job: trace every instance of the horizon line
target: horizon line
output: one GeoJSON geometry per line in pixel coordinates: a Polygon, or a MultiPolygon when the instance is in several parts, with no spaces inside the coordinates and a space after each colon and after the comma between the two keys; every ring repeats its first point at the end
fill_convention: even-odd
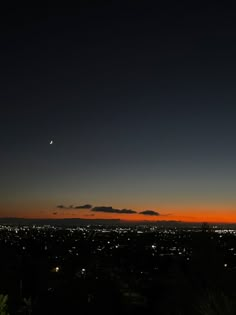
{"type": "Polygon", "coordinates": [[[83,218],[77,217],[79,218],[71,217],[58,218],[34,217],[30,218],[22,217],[0,217],[0,220],[40,220],[45,221],[43,220],[53,221],[72,220],[93,221],[114,221],[123,223],[133,223],[137,223],[141,222],[150,223],[167,222],[172,223],[188,223],[195,224],[193,223],[200,224],[204,223],[213,224],[236,224],[236,221],[229,222],[227,221],[216,221],[202,220],[194,221],[174,220],[144,220],[146,219],[140,220],[128,220],[117,218],[83,218]]]}

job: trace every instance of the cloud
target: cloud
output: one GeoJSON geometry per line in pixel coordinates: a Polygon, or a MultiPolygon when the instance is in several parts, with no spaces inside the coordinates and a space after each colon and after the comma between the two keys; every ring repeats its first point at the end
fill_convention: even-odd
{"type": "Polygon", "coordinates": [[[118,210],[119,212],[118,213],[130,214],[137,213],[137,212],[131,209],[121,209],[123,210],[118,210]]]}
{"type": "Polygon", "coordinates": [[[91,209],[91,211],[98,212],[114,213],[125,214],[130,214],[137,213],[136,211],[129,209],[115,209],[111,207],[103,206],[98,206],[100,207],[95,207],[91,209]]]}
{"type": "MultiPolygon", "coordinates": [[[[75,206],[71,205],[70,206],[66,206],[62,204],[58,205],[57,204],[57,208],[66,210],[71,209],[75,210],[86,209],[95,212],[113,213],[120,214],[131,214],[138,213],[143,215],[152,216],[160,216],[161,214],[153,210],[144,210],[140,212],[130,209],[118,209],[114,208],[111,206],[97,206],[93,207],[91,204],[87,204],[75,206]]],[[[56,212],[52,214],[57,214],[56,212]]]]}
{"type": "Polygon", "coordinates": [[[88,204],[84,204],[86,205],[76,206],[75,205],[74,209],[91,209],[92,207],[92,205],[88,204]]]}
{"type": "Polygon", "coordinates": [[[63,205],[57,205],[57,208],[62,209],[66,209],[68,208],[63,205]]]}
{"type": "Polygon", "coordinates": [[[72,206],[74,205],[66,206],[61,204],[56,206],[58,207],[56,208],[61,209],[91,209],[92,207],[92,205],[88,204],[83,205],[79,206],[72,206]]]}
{"type": "Polygon", "coordinates": [[[161,214],[157,212],[152,210],[145,210],[141,212],[138,213],[145,215],[155,216],[159,216],[161,214]]]}
{"type": "Polygon", "coordinates": [[[57,205],[57,208],[62,209],[73,209],[74,208],[73,205],[67,206],[65,206],[61,204],[62,205],[57,205]]]}

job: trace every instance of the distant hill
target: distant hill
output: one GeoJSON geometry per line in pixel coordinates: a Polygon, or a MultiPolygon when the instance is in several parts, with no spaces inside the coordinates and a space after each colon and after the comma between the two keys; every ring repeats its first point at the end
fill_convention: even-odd
{"type": "MultiPolygon", "coordinates": [[[[180,227],[178,228],[185,227],[201,227],[202,222],[195,222],[195,223],[179,221],[171,220],[162,220],[150,221],[146,220],[138,221],[127,221],[119,219],[92,219],[80,218],[48,219],[35,219],[11,217],[4,217],[0,219],[0,224],[7,225],[44,225],[65,226],[69,226],[92,225],[155,225],[163,228],[172,227],[180,227]]],[[[236,223],[208,223],[212,227],[217,227],[229,229],[236,229],[236,223]]]]}
{"type": "Polygon", "coordinates": [[[95,219],[77,218],[51,219],[40,219],[9,217],[0,218],[0,224],[9,225],[50,225],[59,226],[92,225],[98,225],[102,224],[107,225],[113,225],[117,224],[118,225],[152,225],[171,226],[175,226],[183,224],[186,225],[184,222],[171,220],[167,221],[163,220],[151,221],[146,220],[138,221],[129,221],[118,219],[95,219]]]}
{"type": "Polygon", "coordinates": [[[54,219],[34,219],[22,218],[10,217],[6,217],[4,218],[0,218],[0,224],[19,225],[47,225],[68,226],[78,225],[99,224],[119,224],[121,220],[117,219],[90,219],[74,218],[54,219]]]}

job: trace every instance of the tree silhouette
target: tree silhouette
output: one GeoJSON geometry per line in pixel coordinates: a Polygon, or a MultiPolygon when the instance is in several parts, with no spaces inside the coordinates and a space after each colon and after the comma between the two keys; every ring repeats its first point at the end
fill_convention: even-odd
{"type": "Polygon", "coordinates": [[[24,307],[26,311],[26,313],[27,315],[31,315],[32,313],[32,306],[33,302],[32,301],[32,297],[28,297],[30,298],[24,298],[23,300],[25,305],[24,307]]]}
{"type": "Polygon", "coordinates": [[[228,315],[235,315],[236,313],[235,306],[230,298],[220,291],[220,292],[209,290],[207,290],[205,295],[203,299],[201,301],[199,307],[199,313],[202,315],[217,315],[221,314],[228,315]]]}
{"type": "Polygon", "coordinates": [[[0,298],[0,315],[9,315],[7,308],[9,307],[7,305],[8,295],[2,295],[1,293],[0,298]]]}

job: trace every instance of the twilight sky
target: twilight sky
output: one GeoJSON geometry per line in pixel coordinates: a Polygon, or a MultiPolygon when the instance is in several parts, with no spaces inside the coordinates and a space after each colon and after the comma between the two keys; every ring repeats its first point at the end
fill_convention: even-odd
{"type": "Polygon", "coordinates": [[[0,23],[0,77],[1,83],[0,102],[1,106],[0,119],[0,216],[35,217],[49,217],[120,218],[126,220],[232,221],[236,222],[236,78],[236,8],[223,3],[206,6],[174,3],[158,5],[158,1],[135,2],[118,0],[94,5],[82,0],[79,9],[41,8],[6,8],[2,15],[0,23]]]}

